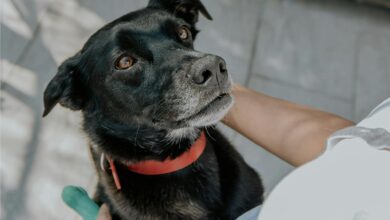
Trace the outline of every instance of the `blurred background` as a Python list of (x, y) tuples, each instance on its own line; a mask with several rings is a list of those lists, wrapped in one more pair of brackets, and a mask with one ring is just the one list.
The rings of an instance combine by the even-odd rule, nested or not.
[[(198, 50), (219, 55), (226, 59), (229, 71), (233, 76), (235, 82), (272, 96), (311, 106), (340, 115), (356, 122), (366, 116), (372, 108), (390, 95), (390, 0), (357, 1), (349, 0), (202, 0), (214, 19), (210, 22), (202, 17), (198, 26), (201, 30), (195, 46)], [(42, 119), (42, 94), (46, 85), (56, 72), (57, 66), (66, 58), (77, 52), (89, 36), (105, 23), (133, 10), (146, 6), (147, 0), (1, 0), (1, 173), (1, 219), (7, 220), (32, 219), (78, 219), (76, 215), (62, 203), (60, 196), (63, 187), (70, 184), (84, 186), (92, 194), (96, 179), (87, 150), (87, 139), (80, 129), (80, 113), (58, 107), (46, 118)], [(262, 175), (267, 192), (294, 168), (225, 127), (219, 125), (251, 165)]]

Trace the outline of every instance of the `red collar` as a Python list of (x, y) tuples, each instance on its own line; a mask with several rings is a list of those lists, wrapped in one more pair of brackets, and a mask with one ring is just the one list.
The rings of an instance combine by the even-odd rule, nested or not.
[[(128, 165), (127, 169), (133, 172), (144, 175), (158, 175), (172, 173), (187, 167), (196, 161), (202, 154), (205, 148), (206, 144), (206, 137), (203, 131), (202, 131), (199, 137), (189, 149), (181, 155), (174, 159), (167, 158), (167, 159), (163, 161), (149, 160), (141, 161), (134, 164)], [(108, 159), (115, 184), (118, 190), (122, 188), (119, 179), (118, 173), (117, 173), (114, 161), (112, 159)]]

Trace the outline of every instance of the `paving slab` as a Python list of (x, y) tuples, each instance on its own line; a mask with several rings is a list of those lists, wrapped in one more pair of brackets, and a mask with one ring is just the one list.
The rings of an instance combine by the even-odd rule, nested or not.
[(361, 31), (369, 27), (377, 27), (389, 31), (390, 15), (387, 11), (375, 8), (361, 6), (351, 1), (307, 1), (301, 0), (295, 1), (269, 0), (263, 5), (265, 9), (261, 21), (254, 69), (254, 73), (260, 75), (294, 84), (301, 87), (350, 100), (354, 98), (355, 55), (358, 49), (357, 40)]
[(81, 6), (87, 8), (92, 12), (97, 15), (102, 19), (108, 22), (113, 20), (125, 14), (130, 12), (147, 6), (148, 1), (146, 0), (116, 0), (112, 1), (102, 0), (78, 0)]
[(23, 53), (28, 47), (36, 32), (38, 31), (41, 17), (44, 13), (49, 5), (54, 0), (2, 0), (1, 31), (2, 31), (1, 42), (1, 59), (5, 59), (11, 62), (18, 62)]
[(358, 121), (366, 117), (373, 108), (390, 96), (390, 35), (380, 30), (378, 30), (371, 32), (363, 32), (358, 39), (357, 68), (355, 106), (354, 119)]
[[(7, 60), (14, 63), (16, 62), (32, 37), (34, 30), (29, 27), (26, 23), (14, 4), (9, 0), (5, 0), (2, 4), (1, 27), (1, 59)], [(3, 72), (7, 70), (3, 68), (2, 70)]]

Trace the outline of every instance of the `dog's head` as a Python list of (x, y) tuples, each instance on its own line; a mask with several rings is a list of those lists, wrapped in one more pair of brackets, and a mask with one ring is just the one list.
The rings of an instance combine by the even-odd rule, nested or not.
[(211, 19), (210, 15), (199, 0), (151, 0), (146, 8), (128, 14), (106, 25), (91, 36), (80, 52), (63, 62), (60, 66), (58, 72), (46, 88), (44, 95), (45, 117), (57, 103), (74, 110), (81, 110), (86, 114), (98, 114), (107, 119), (131, 126), (139, 125), (172, 132), (208, 126), (214, 124), (222, 118), (232, 104), (231, 89), (231, 80), (227, 72), (225, 61), (220, 57), (195, 51), (193, 47), (193, 42), (197, 32), (195, 27), (199, 13), (203, 14), (206, 18)]

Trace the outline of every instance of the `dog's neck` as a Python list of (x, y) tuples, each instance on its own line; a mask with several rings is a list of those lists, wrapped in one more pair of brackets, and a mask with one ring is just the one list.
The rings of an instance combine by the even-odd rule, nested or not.
[(87, 132), (93, 143), (97, 145), (105, 152), (111, 156), (116, 160), (123, 161), (130, 161), (134, 162), (152, 159), (154, 160), (163, 161), (168, 158), (172, 158), (173, 159), (181, 155), (190, 148), (193, 144), (200, 136), (202, 129), (194, 129), (194, 134), (187, 136), (183, 136), (177, 139), (167, 138), (168, 132), (164, 130), (160, 130), (145, 126), (130, 126), (108, 121), (89, 120), (85, 118), (84, 123), (84, 130)]
[(197, 161), (204, 151), (206, 146), (206, 137), (204, 132), (201, 132), (199, 138), (191, 145), (189, 149), (179, 156), (175, 158), (168, 158), (164, 161), (150, 160), (145, 160), (134, 163), (129, 164), (125, 164), (119, 163), (108, 157), (108, 159), (102, 152), (100, 164), (102, 171), (106, 171), (104, 163), (105, 159), (108, 161), (111, 173), (112, 176), (117, 189), (121, 191), (121, 184), (120, 180), (119, 175), (116, 168), (116, 164), (126, 167), (130, 172), (136, 173), (142, 175), (160, 175), (173, 173), (184, 169), (192, 164)]

